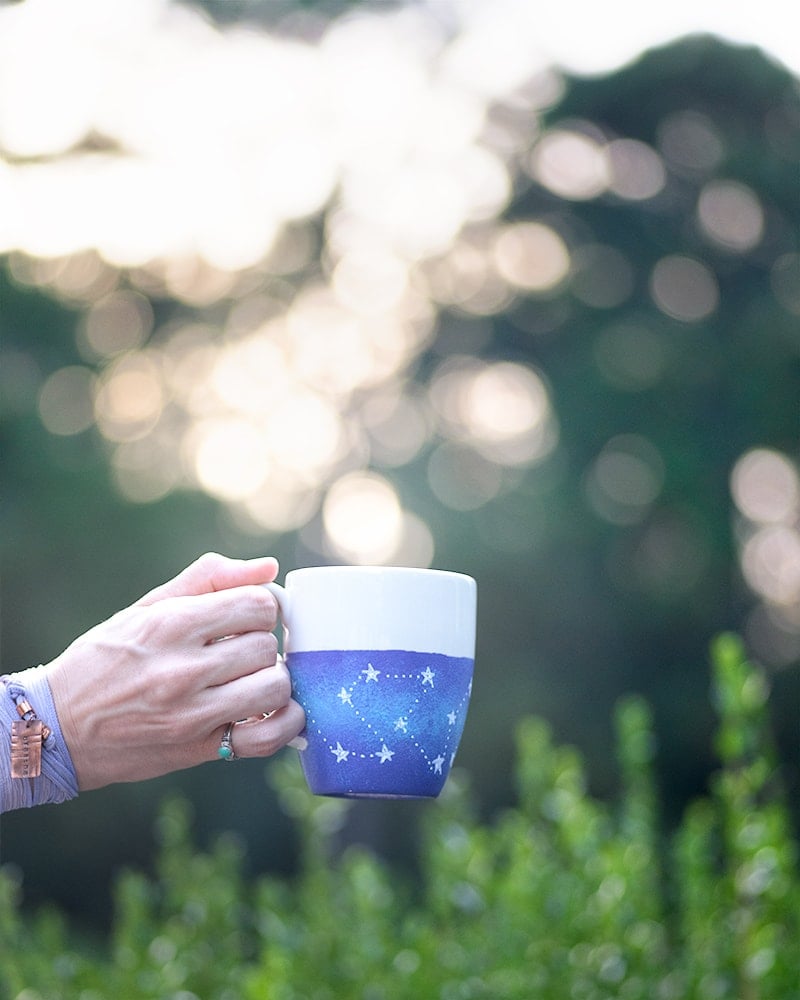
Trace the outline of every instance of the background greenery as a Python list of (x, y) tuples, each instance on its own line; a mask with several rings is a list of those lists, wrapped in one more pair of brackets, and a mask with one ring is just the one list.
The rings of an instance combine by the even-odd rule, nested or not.
[[(489, 119), (530, 118), (532, 144), (545, 130), (578, 125), (583, 134), (626, 137), (656, 147), (666, 118), (688, 110), (712, 125), (722, 153), (703, 169), (672, 164), (661, 196), (637, 202), (605, 194), (578, 199), (561, 196), (518, 168), (501, 221), (546, 220), (567, 241), (574, 257), (600, 244), (622, 255), (627, 293), (604, 298), (603, 289), (619, 279), (575, 266), (570, 279), (542, 292), (518, 293), (494, 307), (458, 299), (438, 303), (435, 331), (406, 372), (408, 392), (426, 393), (441, 363), (455, 355), (520, 364), (540, 373), (558, 418), (558, 446), (540, 461), (504, 471), (504, 488), (481, 504), (446, 505), (430, 484), (431, 439), (404, 463), (371, 461), (435, 538), (434, 564), (475, 575), (480, 595), (476, 687), (458, 762), (473, 786), (477, 824), (448, 835), (451, 806), (361, 803), (342, 816), (335, 845), (365, 844), (412, 871), (420, 820), (440, 825), (429, 849), (437, 859), (427, 881), (437, 928), (447, 923), (436, 907), (450, 907), (475, 943), (474, 900), (497, 891), (506, 905), (536, 909), (512, 884), (447, 886), (462, 842), (478, 873), (514, 851), (511, 830), (527, 816), (512, 811), (491, 838), (482, 824), (517, 801), (513, 775), (517, 724), (532, 713), (547, 720), (558, 742), (572, 743), (587, 757), (586, 782), (595, 796), (612, 797), (616, 788), (614, 708), (623, 694), (639, 693), (651, 708), (660, 751), (654, 765), (657, 790), (640, 794), (659, 796), (666, 828), (682, 825), (677, 844), (708, 837), (709, 813), (682, 811), (704, 789), (715, 766), (706, 650), (711, 637), (725, 629), (740, 631), (769, 669), (776, 749), (797, 822), (800, 684), (797, 633), (785, 622), (764, 635), (764, 602), (745, 585), (738, 562), (744, 527), (730, 496), (733, 465), (750, 449), (764, 447), (796, 464), (800, 333), (796, 276), (800, 214), (800, 102), (795, 78), (758, 51), (703, 37), (683, 40), (604, 78), (562, 78), (557, 99), (541, 112), (498, 101)], [(50, 375), (72, 364), (103, 373), (114, 359), (86, 357), (85, 304), (61, 294), (52, 273), (18, 251), (4, 259), (2, 272), (3, 670), (49, 660), (75, 636), (210, 548), (238, 556), (274, 552), (284, 569), (342, 559), (318, 546), (307, 526), (279, 532), (247, 528), (226, 503), (200, 489), (178, 488), (151, 502), (132, 502), (119, 491), (110, 443), (94, 424), (69, 436), (45, 428), (39, 392)], [(244, 846), (244, 877), (293, 871), (303, 855), (308, 894), (326, 875), (297, 839), (270, 779), (290, 764), (245, 762), (232, 769), (209, 766), (146, 785), (106, 789), (57, 808), (2, 819), (2, 858), (22, 873), (26, 903), (54, 900), (75, 920), (97, 928), (112, 912), (108, 885), (119, 866), (154, 864), (156, 818), (165, 795), (181, 794), (192, 802), (193, 843), (204, 850), (221, 831), (234, 830)], [(660, 488), (634, 515), (597, 506), (590, 485), (599, 455), (620, 434), (648, 442), (658, 457)], [(719, 177), (748, 187), (764, 208), (764, 236), (744, 253), (709, 241), (696, 220), (702, 186)], [(685, 253), (713, 273), (720, 297), (715, 310), (689, 322), (654, 305), (649, 277), (659, 259)], [(578, 839), (568, 850), (588, 851), (603, 839), (604, 807), (589, 799), (580, 805), (575, 767), (548, 749), (536, 765), (537, 729), (520, 752), (521, 767), (561, 768), (576, 811), (566, 825), (542, 826), (536, 849), (557, 851), (558, 838)], [(235, 290), (207, 304), (145, 287), (138, 273), (120, 269), (114, 280), (149, 297), (155, 347), (173, 323), (201, 323), (219, 335), (236, 302)], [(250, 287), (290, 301), (309, 277), (325, 276), (325, 208), (307, 222), (319, 248), (297, 272), (249, 274)], [(610, 890), (608, 914), (598, 915), (591, 950), (552, 954), (541, 966), (554, 971), (560, 962), (618, 963), (619, 955), (597, 951), (623, 906), (640, 904)], [(360, 880), (386, 880), (374, 863), (352, 856), (347, 878), (330, 891), (355, 894), (347, 906), (375, 906), (372, 888), (358, 901)], [(122, 895), (123, 927), (149, 927), (147, 884), (133, 880)], [(410, 977), (424, 967), (416, 911), (409, 910), (407, 947), (394, 956)], [(654, 913), (634, 946), (652, 955), (667, 946)], [(295, 977), (299, 966), (279, 952), (253, 960), (253, 984), (284, 960)], [(692, 910), (699, 898), (682, 912), (700, 936), (714, 933), (712, 918)], [(289, 943), (302, 929), (289, 913), (279, 931)], [(559, 880), (570, 880), (570, 864), (552, 858)], [(285, 903), (281, 882), (258, 890)], [(617, 827), (606, 850), (620, 851), (625, 835)], [(694, 854), (699, 880), (714, 881)], [(513, 861), (535, 870), (539, 855)], [(699, 951), (684, 955), (689, 978)], [(311, 949), (311, 929), (293, 948)], [(224, 857), (192, 864), (234, 865)], [(791, 265), (782, 284), (776, 261)], [(465, 456), (464, 497), (472, 486)], [(720, 976), (734, 975), (722, 954)], [(511, 968), (507, 996), (517, 995)]]
[(329, 998), (554, 998), (742, 997), (787, 1000), (795, 996), (799, 973), (800, 887), (797, 856), (765, 710), (768, 691), (767, 677), (744, 661), (739, 640), (726, 634), (716, 641), (714, 700), (720, 714), (716, 742), (722, 765), (710, 794), (694, 802), (676, 832), (664, 838), (652, 770), (654, 742), (648, 707), (637, 697), (621, 702), (615, 717), (621, 794), (612, 805), (587, 796), (584, 762), (573, 748), (553, 746), (547, 723), (529, 717), (517, 727), (516, 801), (489, 825), (477, 821), (464, 773), (451, 782), (441, 803), (427, 814), (415, 884), (401, 879), (363, 846), (340, 853), (333, 842), (349, 805), (339, 800), (315, 799), (306, 789), (295, 760), (283, 760), (272, 773), (284, 811), (292, 816), (302, 845), (302, 869), (296, 878), (243, 878), (240, 842), (227, 834), (206, 853), (198, 853), (191, 840), (192, 809), (186, 801), (169, 801), (159, 815), (159, 858), (154, 878), (127, 871), (116, 881), (114, 935), (97, 949), (77, 942), (60, 915), (51, 909), (30, 921), (19, 916), (17, 885), (1, 874), (0, 934), (9, 947), (0, 972), (0, 989), (26, 1000), (109, 997), (233, 1000), (242, 997), (305, 1000)]

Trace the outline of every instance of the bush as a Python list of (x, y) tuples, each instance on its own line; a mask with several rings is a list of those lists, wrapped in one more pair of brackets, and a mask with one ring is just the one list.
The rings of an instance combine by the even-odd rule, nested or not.
[(690, 806), (678, 830), (667, 837), (660, 828), (652, 766), (654, 747), (649, 709), (637, 698), (621, 703), (616, 714), (622, 791), (615, 807), (589, 797), (582, 762), (572, 749), (554, 746), (544, 722), (527, 720), (518, 733), (518, 803), (489, 826), (475, 820), (462, 777), (454, 776), (425, 826), (419, 886), (402, 879), (364, 849), (350, 849), (334, 860), (329, 843), (349, 804), (309, 795), (293, 759), (273, 766), (284, 806), (298, 824), (304, 855), (296, 879), (265, 877), (252, 884), (242, 874), (242, 859), (233, 841), (224, 837), (208, 855), (191, 847), (189, 809), (180, 800), (166, 803), (160, 822), (161, 852), (156, 878), (128, 872), (115, 887), (115, 922), (108, 942), (96, 953), (88, 943), (72, 942), (63, 918), (51, 911), (23, 918), (11, 876), (0, 878), (0, 996), (20, 1000), (140, 1000), (371, 1000), (505, 998), (566, 1000), (705, 998), (717, 1000), (795, 1000), (800, 982), (800, 886), (797, 853), (767, 722), (768, 687), (764, 674), (746, 662), (737, 638), (720, 636), (713, 646), (714, 696), (719, 715), (717, 745), (721, 766), (706, 797)]

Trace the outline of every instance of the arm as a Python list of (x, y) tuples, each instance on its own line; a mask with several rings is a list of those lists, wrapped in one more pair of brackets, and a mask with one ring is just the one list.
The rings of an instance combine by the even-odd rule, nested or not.
[[(171, 580), (74, 641), (61, 655), (41, 669), (39, 706), (30, 691), (29, 700), (40, 717), (59, 735), (75, 770), (72, 794), (115, 782), (143, 780), (216, 758), (221, 737), (229, 721), (250, 720), (235, 726), (235, 753), (241, 757), (270, 755), (297, 736), (306, 722), (301, 708), (291, 698), (291, 683), (272, 632), (277, 620), (274, 597), (260, 585), (276, 578), (277, 566), (275, 559), (233, 560), (209, 553)], [(29, 779), (3, 778), (8, 772), (8, 738), (0, 737), (0, 788)], [(32, 785), (42, 784), (22, 806), (61, 799), (45, 797), (45, 783), (33, 778)], [(0, 714), (0, 722), (8, 734), (13, 704), (9, 701)], [(0, 808), (18, 808), (2, 799)]]

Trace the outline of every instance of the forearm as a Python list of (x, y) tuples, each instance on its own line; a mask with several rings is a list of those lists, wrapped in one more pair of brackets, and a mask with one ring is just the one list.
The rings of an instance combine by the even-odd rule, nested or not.
[[(0, 678), (0, 813), (47, 803), (59, 803), (78, 796), (78, 785), (72, 761), (62, 733), (45, 668), (35, 667), (16, 674)], [(12, 724), (20, 720), (13, 694), (22, 692), (39, 717), (51, 731), (41, 749), (41, 774), (34, 778), (11, 778), (11, 740)]]

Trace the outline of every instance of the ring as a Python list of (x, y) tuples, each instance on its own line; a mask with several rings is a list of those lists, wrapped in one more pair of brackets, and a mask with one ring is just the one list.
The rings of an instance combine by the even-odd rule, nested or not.
[(229, 762), (233, 761), (237, 759), (232, 744), (232, 732), (234, 723), (230, 721), (227, 725), (222, 736), (217, 752), (218, 756), (223, 760)]

